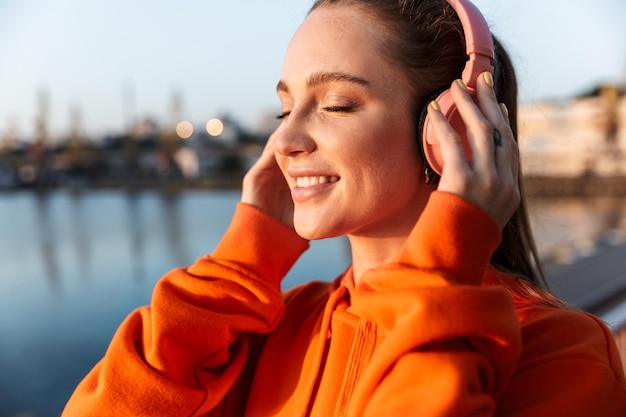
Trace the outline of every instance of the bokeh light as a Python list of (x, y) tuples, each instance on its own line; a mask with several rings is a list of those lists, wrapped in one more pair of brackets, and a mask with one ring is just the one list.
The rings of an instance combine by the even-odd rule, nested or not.
[(187, 139), (192, 136), (193, 132), (193, 127), (191, 123), (187, 121), (182, 121), (177, 124), (176, 128), (176, 132), (178, 136), (182, 139)]
[(207, 122), (206, 126), (206, 130), (209, 135), (214, 136), (218, 136), (222, 134), (224, 130), (224, 125), (222, 121), (218, 119), (212, 119)]

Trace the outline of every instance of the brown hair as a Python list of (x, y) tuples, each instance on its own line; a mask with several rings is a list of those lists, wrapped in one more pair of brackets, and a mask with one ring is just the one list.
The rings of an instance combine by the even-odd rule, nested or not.
[[(393, 63), (397, 64), (413, 89), (416, 120), (416, 126), (420, 107), (424, 107), (435, 93), (449, 87), (454, 79), (460, 78), (466, 60), (464, 31), (460, 21), (453, 8), (444, 0), (315, 0), (310, 12), (321, 6), (347, 5), (356, 7), (379, 22), (384, 31), (385, 39), (381, 51)], [(492, 257), (492, 264), (497, 268), (543, 287), (547, 286), (529, 224), (526, 204), (524, 200), (520, 174), (520, 190), (522, 197), (520, 205), (502, 232), (502, 240)], [(494, 36), (495, 56), (494, 87), (498, 101), (507, 105), (512, 131), (517, 142), (517, 82), (512, 62), (500, 42)]]

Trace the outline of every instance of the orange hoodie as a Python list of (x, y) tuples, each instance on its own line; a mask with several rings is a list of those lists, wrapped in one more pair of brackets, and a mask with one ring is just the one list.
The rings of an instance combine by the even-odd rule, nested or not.
[(531, 291), (526, 284), (489, 268), (489, 260), (499, 241), (499, 229), (486, 214), (463, 199), (447, 193), (435, 192), (395, 263), (367, 272), (355, 287), (350, 269), (333, 283), (311, 282), (281, 294), (280, 281), (309, 244), (288, 228), (251, 206), (239, 203), (231, 225), (213, 254), (197, 260), (194, 265), (169, 272), (155, 287), (151, 305), (134, 311), (118, 329), (105, 356), (76, 388), (64, 411), (63, 417), (116, 416), (348, 416), (511, 416), (626, 417), (626, 384), (615, 344), (606, 326), (591, 315), (562, 308), (547, 295)]

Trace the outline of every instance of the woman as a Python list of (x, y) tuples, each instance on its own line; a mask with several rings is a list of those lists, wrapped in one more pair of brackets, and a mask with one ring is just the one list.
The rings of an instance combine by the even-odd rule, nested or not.
[[(516, 87), (509, 59), (498, 44), (493, 78), (488, 70), (475, 78), (476, 104), (466, 83), (457, 80), (466, 64), (464, 30), (454, 9), (443, 0), (318, 0), (290, 43), (277, 90), (282, 105), (281, 124), (269, 141), (263, 154), (244, 179), (242, 197), (230, 227), (215, 251), (188, 268), (173, 270), (156, 285), (151, 306), (137, 310), (120, 326), (105, 356), (75, 390), (63, 416), (390, 416), (545, 416), (623, 416), (626, 412), (626, 387), (615, 345), (607, 328), (595, 317), (568, 310), (540, 287), (540, 274), (533, 271), (532, 244), (520, 195), (515, 127)], [(282, 294), (279, 282), (308, 245), (306, 241), (342, 235), (349, 237), (353, 265), (332, 283), (312, 282)], [(423, 106), (445, 163), (439, 181), (434, 181), (416, 138)], [(430, 96), (446, 86), (467, 128), (468, 159), (459, 136)]]

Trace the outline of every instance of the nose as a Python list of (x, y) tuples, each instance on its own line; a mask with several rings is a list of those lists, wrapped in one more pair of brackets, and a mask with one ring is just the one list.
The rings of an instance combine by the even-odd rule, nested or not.
[(292, 112), (285, 121), (284, 119), (281, 124), (274, 133), (275, 139), (275, 151), (284, 156), (296, 156), (302, 154), (307, 154), (313, 152), (316, 148), (316, 144), (310, 133), (310, 127), (305, 116), (301, 116)]

